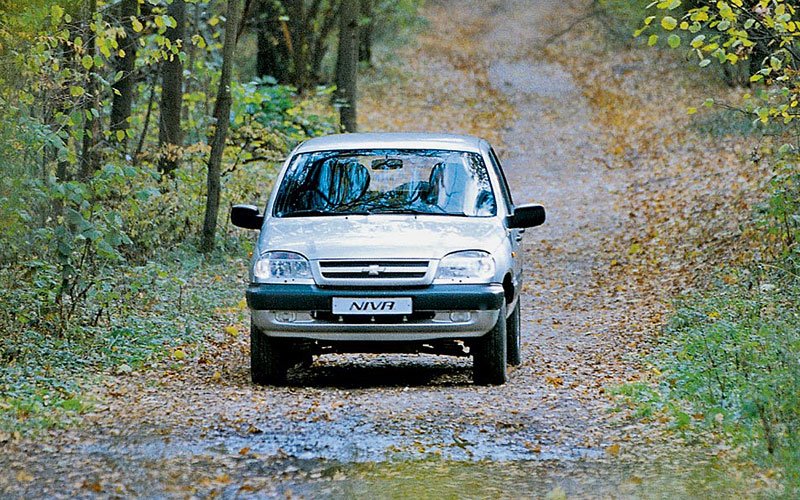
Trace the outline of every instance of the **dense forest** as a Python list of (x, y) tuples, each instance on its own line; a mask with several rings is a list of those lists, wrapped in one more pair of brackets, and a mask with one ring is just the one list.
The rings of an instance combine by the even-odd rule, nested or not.
[[(203, 325), (196, 332), (181, 323), (193, 314), (188, 291), (200, 268), (249, 250), (249, 240), (235, 232), (226, 220), (232, 202), (265, 202), (277, 166), (290, 149), (306, 138), (356, 129), (356, 72), (371, 65), (374, 43), (386, 43), (419, 23), (417, 0), (394, 1), (374, 0), (233, 0), (226, 2), (195, 0), (103, 0), (25, 1), (0, 1), (0, 148), (0, 299), (4, 305), (0, 314), (0, 357), (5, 367), (0, 391), (23, 416), (53, 404), (40, 399), (57, 385), (55, 402), (73, 398), (76, 382), (57, 382), (52, 368), (71, 364), (63, 361), (65, 345), (80, 346), (79, 367), (139, 364), (179, 331), (202, 336)], [(109, 335), (136, 339), (124, 343), (130, 352), (119, 357), (116, 349), (95, 349), (98, 341), (105, 346)], [(214, 295), (198, 296), (198, 325), (209, 316)], [(182, 313), (164, 316), (172, 301)], [(167, 330), (152, 331), (159, 321)]]
[[(424, 473), (447, 417), (498, 449), (494, 435), (524, 444), (524, 464), (555, 462), (571, 483), (574, 459), (548, 439), (589, 415), (580, 440), (624, 414), (629, 419), (585, 450), (599, 455), (600, 478), (633, 447), (650, 460), (682, 456), (694, 445), (716, 455), (733, 471), (736, 494), (797, 496), (800, 486), (800, 61), (800, 6), (796, 0), (587, 0), (555, 5), (545, 1), (409, 0), (0, 0), (0, 443), (21, 443), (17, 456), (47, 431), (80, 425), (89, 414), (108, 411), (105, 431), (128, 425), (117, 417), (138, 409), (133, 393), (156, 386), (166, 402), (185, 377), (199, 386), (195, 401), (209, 394), (303, 406), (319, 430), (337, 410), (363, 413), (393, 429), (401, 424), (373, 410), (394, 396), (414, 438), (403, 456), (422, 457)], [(229, 207), (237, 202), (264, 205), (281, 162), (293, 147), (309, 137), (365, 129), (436, 128), (485, 135), (497, 147), (504, 164), (516, 153), (524, 160), (512, 189), (517, 200), (549, 195), (566, 202), (530, 248), (525, 347), (530, 359), (511, 376), (510, 393), (475, 392), (459, 386), (460, 364), (448, 367), (442, 383), (409, 376), (428, 368), (411, 364), (364, 372), (378, 381), (349, 400), (326, 385), (274, 393), (244, 387), (238, 379), (247, 314), (242, 292), (253, 237), (228, 224)], [(492, 434), (445, 403), (456, 391), (501, 414)], [(383, 63), (387, 87), (363, 98), (368, 76)], [(448, 457), (474, 446), (454, 429)], [(380, 436), (392, 454), (403, 438)], [(25, 469), (5, 483), (31, 484)], [(323, 417), (313, 412), (324, 398), (333, 401)], [(597, 229), (596, 218), (614, 217), (614, 224)], [(261, 429), (247, 426), (232, 433), (257, 435)], [(575, 163), (571, 178), (558, 169)], [(425, 381), (408, 392), (408, 379)], [(586, 262), (588, 277), (574, 278)], [(98, 491), (90, 481), (77, 491)], [(591, 300), (611, 296), (600, 308)], [(686, 469), (665, 459), (665, 468)], [(566, 498), (557, 487), (549, 497)]]

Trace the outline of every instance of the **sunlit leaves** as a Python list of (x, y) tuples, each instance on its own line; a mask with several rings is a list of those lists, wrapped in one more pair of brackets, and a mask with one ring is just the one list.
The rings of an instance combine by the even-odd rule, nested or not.
[(688, 56), (694, 58), (702, 69), (715, 61), (720, 65), (738, 65), (746, 61), (750, 68), (749, 83), (765, 85), (765, 93), (756, 93), (758, 101), (763, 101), (760, 107), (743, 110), (753, 114), (756, 121), (766, 123), (774, 120), (787, 124), (793, 121), (795, 113), (791, 103), (800, 100), (800, 75), (795, 68), (800, 64), (800, 50), (795, 39), (800, 27), (796, 8), (787, 0), (760, 0), (754, 3), (737, 0), (710, 2), (688, 8), (681, 13), (675, 4), (665, 0), (652, 3), (650, 9), (662, 15), (648, 15), (634, 35), (647, 34), (647, 45), (656, 45), (659, 39), (658, 29), (669, 32), (666, 42), (670, 48), (677, 49), (684, 45), (683, 39), (677, 32), (691, 33)]

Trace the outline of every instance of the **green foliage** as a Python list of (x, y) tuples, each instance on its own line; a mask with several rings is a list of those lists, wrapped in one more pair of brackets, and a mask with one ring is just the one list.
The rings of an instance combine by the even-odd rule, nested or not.
[[(165, 14), (166, 0), (141, 3), (142, 14), (132, 24), (138, 40), (136, 67), (138, 78), (129, 129), (121, 136), (106, 127), (112, 99), (111, 83), (121, 77), (112, 70), (120, 47), (121, 20), (114, 17), (114, 3), (99, 0), (97, 12), (88, 13), (85, 2), (4, 1), (10, 9), (0, 11), (0, 140), (3, 175), (0, 179), (0, 331), (0, 426), (25, 428), (55, 425), (92, 407), (83, 384), (103, 374), (115, 374), (118, 367), (135, 370), (163, 357), (175, 346), (197, 342), (214, 331), (216, 309), (239, 301), (242, 292), (236, 280), (218, 280), (238, 264), (214, 254), (205, 262), (194, 250), (205, 208), (207, 140), (220, 66), (219, 9), (211, 2), (189, 1), (190, 11), (199, 22), (187, 30), (187, 41), (173, 45), (163, 34), (176, 21)], [(221, 251), (239, 256), (251, 250), (251, 235), (230, 227), (226, 208), (237, 202), (265, 203), (279, 163), (291, 147), (308, 137), (335, 131), (335, 115), (326, 90), (300, 98), (291, 88), (261, 83), (233, 85), (235, 104), (231, 117), (234, 132), (223, 157)], [(180, 151), (183, 160), (172, 176), (163, 176), (156, 168), (159, 157), (157, 142), (158, 63), (174, 56), (183, 60), (188, 70), (184, 103), (187, 145)], [(93, 134), (98, 163), (86, 176), (80, 171), (85, 134)], [(129, 156), (141, 140), (141, 155)], [(87, 130), (90, 122), (100, 123), (98, 130)]]
[[(786, 0), (761, 0), (755, 1), (735, 0), (715, 2), (684, 2), (680, 0), (665, 0), (651, 3), (653, 14), (646, 17), (635, 35), (649, 34), (650, 46), (661, 36), (668, 34), (668, 44), (673, 48), (686, 47), (688, 56), (695, 59), (700, 67), (707, 67), (714, 61), (725, 67), (732, 67), (746, 62), (749, 66), (749, 83), (757, 85), (754, 91), (745, 94), (740, 109), (751, 116), (752, 120), (764, 124), (771, 122), (793, 127), (800, 98), (800, 88), (798, 76), (799, 54), (796, 39), (800, 29), (800, 20), (794, 2)], [(680, 33), (689, 44), (681, 44)]]
[(641, 24), (642, 16), (651, 0), (597, 0), (594, 5), (595, 11), (602, 19), (602, 24), (609, 34), (609, 40), (614, 43), (626, 44), (632, 41), (631, 35), (634, 31)]
[(336, 119), (327, 105), (334, 88), (329, 87), (320, 87), (315, 94), (300, 98), (293, 87), (277, 84), (273, 78), (267, 77), (249, 83), (233, 85), (232, 90), (233, 101), (231, 131), (234, 143), (246, 142), (247, 148), (239, 158), (243, 161), (250, 161), (255, 158), (281, 159), (285, 153), (301, 142), (310, 138), (337, 132)]
[(652, 386), (631, 385), (616, 391), (634, 403), (638, 417), (646, 417), (658, 411), (671, 415), (676, 428), (687, 430), (699, 425), (703, 428), (720, 431), (752, 447), (755, 456), (760, 457), (765, 465), (782, 467), (789, 491), (800, 492), (800, 387), (800, 204), (800, 175), (787, 162), (774, 178), (772, 194), (759, 209), (756, 225), (761, 244), (761, 257), (745, 268), (720, 270), (714, 285), (704, 293), (684, 298), (666, 327), (664, 336), (653, 361), (661, 375), (657, 393)]
[(0, 301), (18, 306), (17, 313), (0, 307), (0, 326), (6, 334), (0, 340), (0, 429), (32, 429), (62, 425), (78, 414), (93, 408), (92, 398), (84, 391), (99, 374), (125, 376), (129, 371), (141, 369), (167, 356), (173, 349), (197, 342), (220, 328), (216, 318), (218, 309), (234, 307), (241, 297), (240, 284), (233, 280), (219, 280), (218, 276), (231, 274), (231, 269), (242, 264), (226, 259), (210, 265), (194, 252), (176, 251), (164, 256), (163, 263), (149, 262), (141, 266), (118, 268), (108, 278), (108, 283), (118, 296), (113, 313), (104, 315), (103, 320), (95, 326), (88, 324), (74, 326), (59, 336), (53, 336), (45, 318), (35, 314), (38, 306), (44, 303), (37, 288), (20, 288), (14, 285), (19, 278), (18, 270), (7, 268), (0, 270)]

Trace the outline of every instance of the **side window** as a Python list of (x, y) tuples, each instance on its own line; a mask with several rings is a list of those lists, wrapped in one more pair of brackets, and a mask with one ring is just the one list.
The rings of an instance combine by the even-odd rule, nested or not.
[(514, 205), (510, 190), (505, 176), (500, 164), (499, 159), (494, 151), (491, 147), (489, 151), (491, 162), (500, 180), (500, 187), (502, 192), (502, 196), (506, 206), (507, 213), (512, 214)]

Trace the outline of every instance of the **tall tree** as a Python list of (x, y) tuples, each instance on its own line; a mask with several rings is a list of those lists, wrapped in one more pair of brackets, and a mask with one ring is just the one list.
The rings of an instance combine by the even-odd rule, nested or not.
[(124, 29), (124, 37), (118, 37), (118, 44), (122, 54), (117, 56), (115, 68), (120, 77), (113, 85), (113, 98), (110, 119), (110, 129), (114, 132), (121, 132), (117, 138), (124, 145), (127, 141), (127, 134), (134, 96), (134, 86), (135, 80), (134, 76), (137, 44), (136, 33), (133, 27), (133, 21), (138, 14), (138, 0), (122, 0), (118, 7), (119, 21)]
[(228, 0), (226, 23), (223, 47), (223, 59), (219, 86), (214, 111), (215, 126), (208, 165), (207, 182), (207, 196), (204, 223), (202, 233), (201, 251), (205, 253), (211, 253), (215, 246), (215, 238), (220, 199), (221, 183), (221, 164), (227, 136), (230, 112), (232, 101), (230, 88), (232, 69), (238, 30), (242, 9), (242, 0)]
[(256, 6), (255, 25), (257, 38), (256, 72), (259, 77), (271, 76), (281, 82), (286, 81), (289, 73), (290, 56), (288, 50), (287, 38), (290, 33), (282, 28), (287, 24), (282, 19), (282, 6), (278, 0), (260, 0)]
[(100, 111), (99, 86), (93, 71), (93, 61), (97, 51), (95, 34), (90, 31), (94, 21), (94, 17), (97, 10), (97, 0), (89, 0), (85, 20), (87, 36), (85, 59), (86, 77), (84, 96), (84, 125), (79, 172), (79, 179), (88, 180), (99, 166), (99, 157), (98, 146), (101, 133), (100, 122)]
[(308, 21), (311, 17), (308, 12), (306, 4), (304, 0), (284, 0), (283, 4), (289, 19), (288, 23), (289, 33), (287, 40), (292, 59), (291, 72), (291, 79), (293, 84), (301, 91), (307, 89), (310, 83), (309, 76), (309, 52), (310, 44), (309, 39), (312, 33)]
[[(183, 138), (181, 126), (181, 111), (183, 99), (183, 65), (178, 54), (170, 52), (168, 58), (161, 63), (162, 81), (162, 91), (160, 111), (159, 134), (159, 141), (161, 156), (159, 167), (162, 173), (169, 175), (179, 166), (180, 158), (180, 150)], [(167, 29), (166, 36), (170, 45), (174, 49), (183, 45), (185, 38), (186, 13), (185, 0), (174, 0), (168, 5), (167, 12), (176, 22), (175, 26)]]
[(361, 18), (359, 28), (359, 37), (358, 60), (368, 65), (372, 65), (372, 35), (374, 22), (373, 21), (373, 0), (361, 0)]
[(359, 5), (359, 0), (342, 0), (339, 17), (340, 22), (339, 43), (336, 71), (337, 100), (340, 107), (340, 120), (343, 131), (354, 133), (357, 129), (356, 110), (357, 90), (358, 46), (359, 39), (358, 30), (360, 10)]

